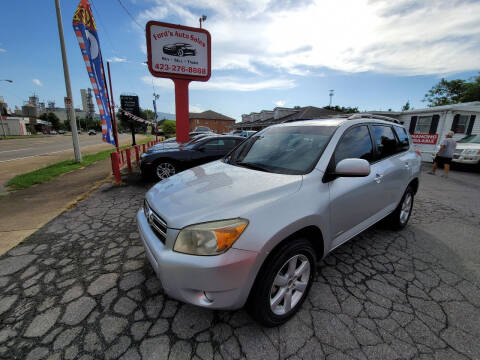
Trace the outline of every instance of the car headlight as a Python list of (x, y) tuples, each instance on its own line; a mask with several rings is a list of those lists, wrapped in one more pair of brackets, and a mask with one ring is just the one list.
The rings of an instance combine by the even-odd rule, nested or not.
[(217, 255), (227, 251), (240, 236), (248, 224), (248, 220), (240, 219), (223, 220), (187, 226), (180, 231), (175, 242), (174, 251), (194, 255)]

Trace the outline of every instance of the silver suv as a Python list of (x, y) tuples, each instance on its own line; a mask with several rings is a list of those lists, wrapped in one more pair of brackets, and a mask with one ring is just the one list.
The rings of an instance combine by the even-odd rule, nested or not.
[(334, 249), (385, 217), (394, 229), (405, 228), (410, 216), (414, 197), (418, 188), (421, 161), (403, 127), (388, 121), (361, 118), (353, 119), (340, 118), (289, 123), (269, 127), (247, 139), (223, 159), (187, 170), (158, 183), (147, 192), (143, 207), (137, 214), (138, 227), (149, 260), (168, 295), (185, 302), (212, 309), (235, 309), (247, 305), (254, 319), (267, 326), (282, 324), (297, 311), (305, 299), (313, 281), (317, 262)]

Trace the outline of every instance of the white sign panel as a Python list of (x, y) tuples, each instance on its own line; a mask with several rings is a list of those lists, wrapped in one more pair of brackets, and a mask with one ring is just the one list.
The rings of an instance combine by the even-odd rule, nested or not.
[(176, 25), (154, 22), (147, 23), (147, 44), (149, 60), (149, 68), (153, 75), (164, 77), (172, 77), (189, 78), (193, 80), (206, 80), (210, 75), (210, 37), (208, 32), (202, 29), (192, 28)]

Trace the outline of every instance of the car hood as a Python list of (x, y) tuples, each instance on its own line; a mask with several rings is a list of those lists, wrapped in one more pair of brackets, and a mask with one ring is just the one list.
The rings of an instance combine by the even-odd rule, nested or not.
[(456, 148), (457, 150), (472, 149), (476, 149), (476, 150), (480, 149), (480, 144), (474, 143), (457, 143)]
[(167, 223), (170, 228), (180, 229), (188, 225), (202, 222), (246, 216), (251, 211), (261, 206), (299, 190), (302, 182), (302, 175), (286, 175), (269, 173), (226, 164), (221, 161), (216, 161), (184, 171), (158, 183), (147, 192), (146, 197), (150, 205)]

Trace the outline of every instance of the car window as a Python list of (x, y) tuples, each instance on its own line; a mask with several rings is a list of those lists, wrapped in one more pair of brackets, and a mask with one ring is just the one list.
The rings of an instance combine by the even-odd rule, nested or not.
[(259, 133), (248, 138), (230, 155), (230, 163), (234, 165), (250, 167), (264, 171), (285, 174), (306, 174), (312, 170), (330, 140), (330, 138), (336, 129), (334, 126), (286, 126), (284, 127), (274, 127), (268, 128)]
[(358, 158), (366, 160), (370, 162), (373, 160), (373, 146), (367, 125), (361, 125), (347, 130), (338, 144), (334, 155), (335, 165), (342, 160), (348, 158)]
[(398, 152), (402, 152), (408, 150), (410, 146), (408, 135), (404, 127), (394, 126), (395, 131), (397, 135), (399, 141), (397, 147)]
[(214, 150), (222, 148), (225, 144), (223, 139), (212, 139), (214, 140), (210, 140), (204, 143), (202, 147), (203, 147), (210, 150)]
[(376, 144), (377, 160), (380, 160), (395, 154), (398, 152), (397, 145), (397, 141), (393, 132), (393, 130), (390, 126), (382, 125), (373, 125), (373, 136)]

